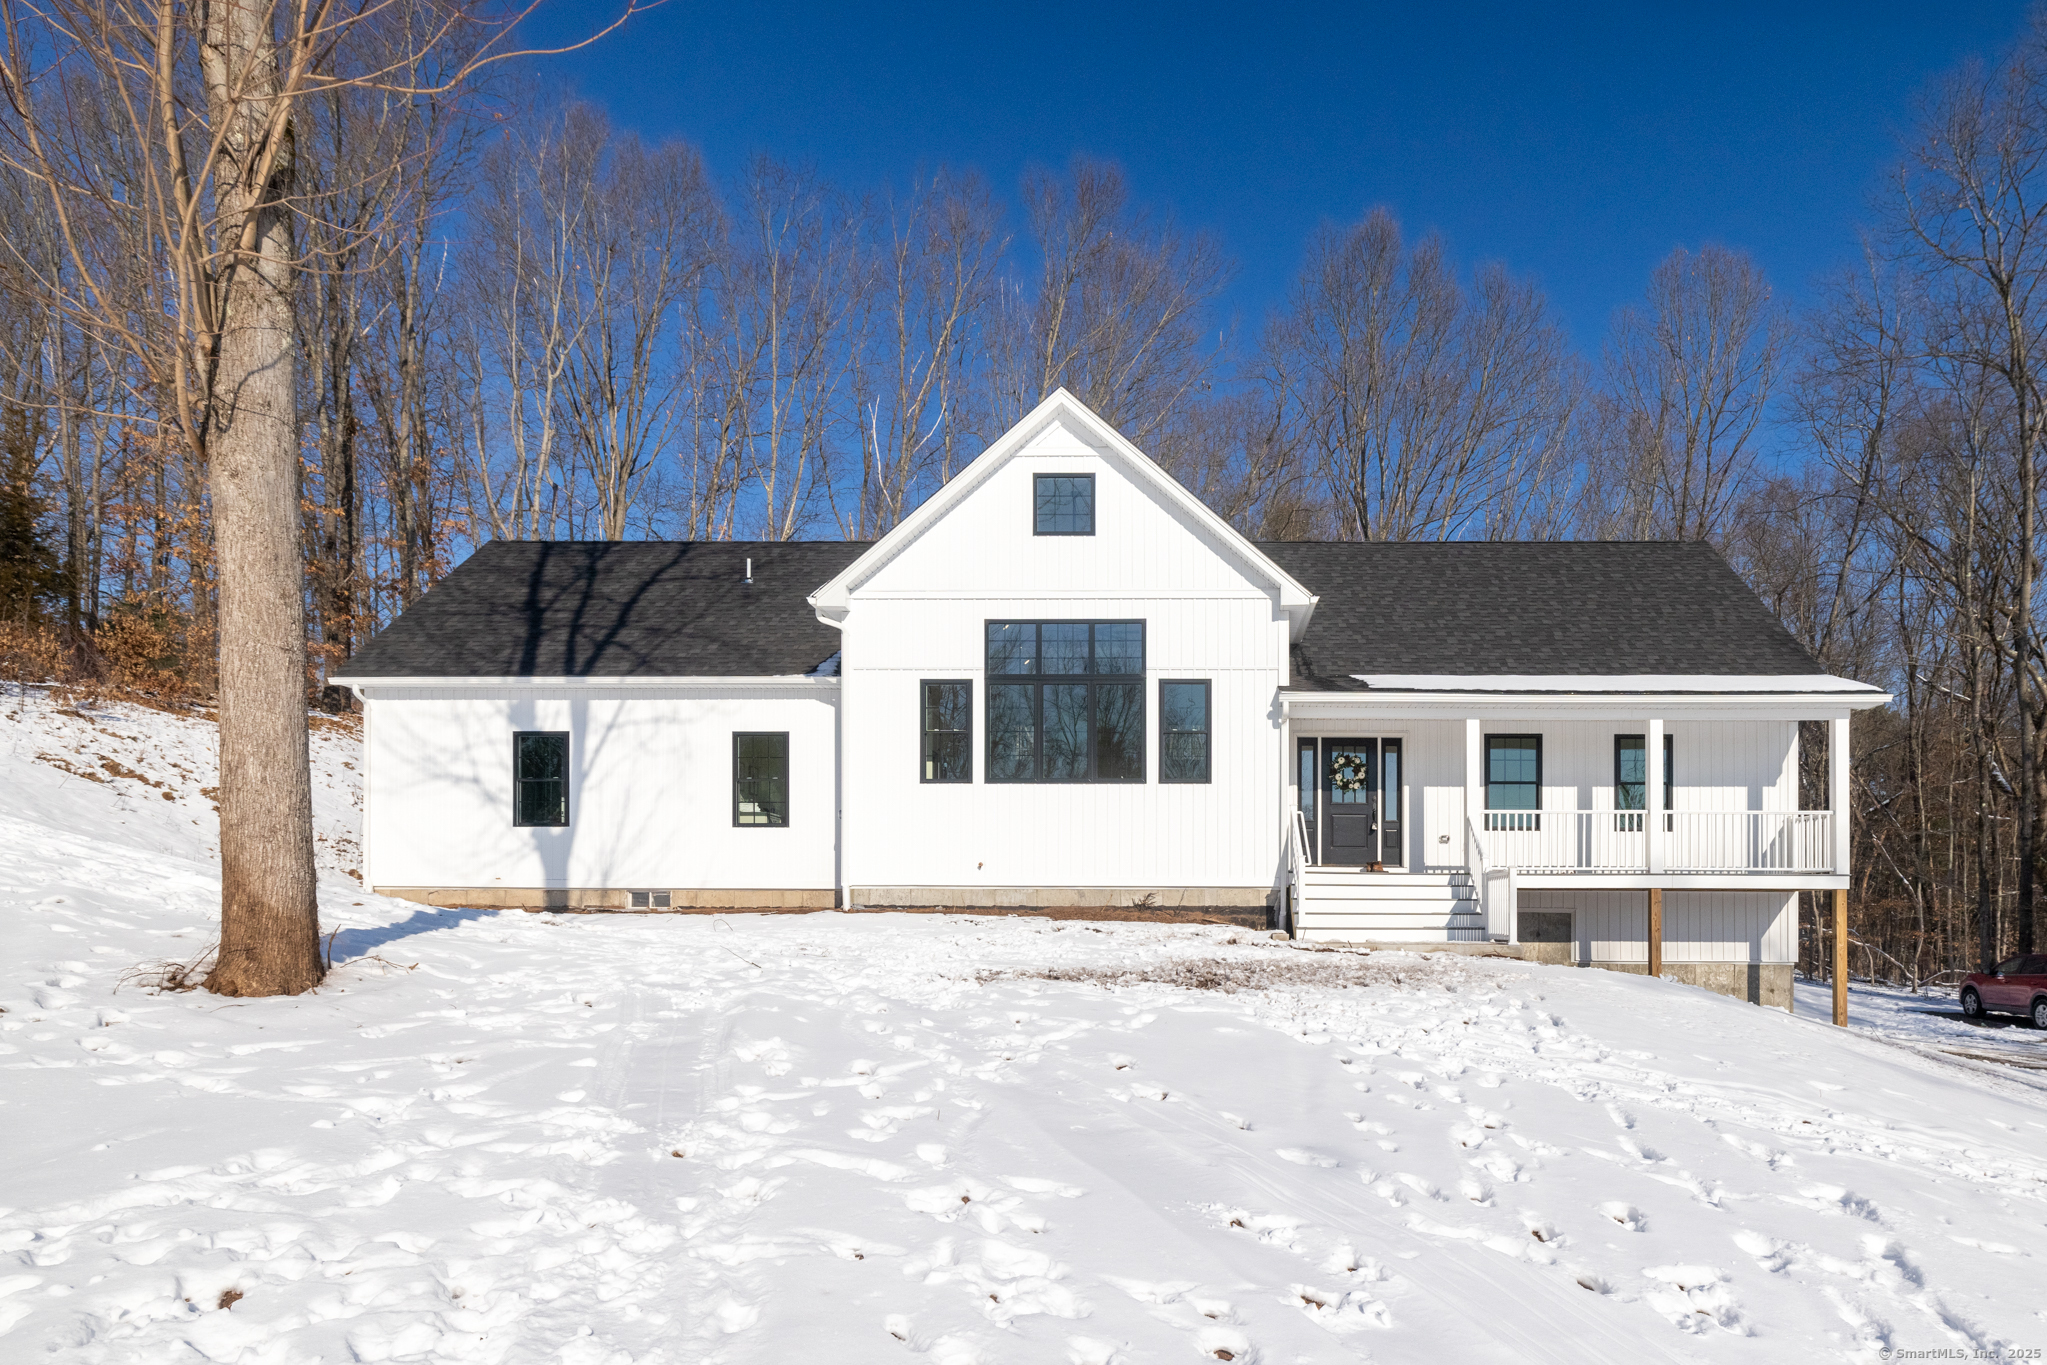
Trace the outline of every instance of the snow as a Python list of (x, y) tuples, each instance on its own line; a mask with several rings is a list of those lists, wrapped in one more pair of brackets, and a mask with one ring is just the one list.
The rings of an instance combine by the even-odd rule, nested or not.
[(1235, 929), (932, 915), (549, 915), (426, 908), (364, 894), (354, 877), (355, 740), (337, 728), (315, 737), (325, 912), (338, 965), (327, 987), (297, 999), (235, 1001), (121, 985), (137, 965), (201, 951), (214, 914), (211, 732), (204, 719), (110, 704), (74, 714), (36, 693), (0, 701), (0, 908), (7, 972), (0, 980), (0, 1358), (64, 1361), (904, 1362), (1881, 1360), (1880, 1352), (2047, 1346), (2039, 1251), (2047, 1244), (2047, 1074), (1947, 1051), (2039, 1053), (2032, 1029), (1978, 1029), (1917, 1011), (1939, 1002), (1858, 991), (1855, 1030), (1828, 1027), (1823, 986), (1792, 1016), (1645, 978), (1479, 957), (1307, 950)]

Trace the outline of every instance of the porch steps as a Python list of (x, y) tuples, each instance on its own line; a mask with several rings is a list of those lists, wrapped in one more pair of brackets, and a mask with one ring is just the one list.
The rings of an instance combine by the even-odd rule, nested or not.
[(1302, 903), (1295, 907), (1295, 933), (1304, 940), (1436, 943), (1486, 941), (1485, 922), (1471, 877), (1464, 873), (1389, 873), (1330, 866), (1307, 867)]

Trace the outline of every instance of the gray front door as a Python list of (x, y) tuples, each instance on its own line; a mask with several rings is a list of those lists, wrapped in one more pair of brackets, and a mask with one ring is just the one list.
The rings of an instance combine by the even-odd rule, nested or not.
[(1323, 862), (1335, 865), (1362, 865), (1379, 861), (1377, 740), (1364, 738), (1332, 738), (1322, 740), (1322, 783), (1325, 813)]

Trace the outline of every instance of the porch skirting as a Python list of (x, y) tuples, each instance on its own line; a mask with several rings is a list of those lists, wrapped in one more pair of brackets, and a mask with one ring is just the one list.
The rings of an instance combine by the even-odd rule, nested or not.
[(377, 894), (444, 908), (521, 909), (630, 909), (632, 890), (667, 891), (672, 909), (782, 909), (827, 910), (836, 907), (837, 893), (832, 889), (612, 888), (528, 888), (506, 887), (471, 888), (378, 886), (371, 889)]

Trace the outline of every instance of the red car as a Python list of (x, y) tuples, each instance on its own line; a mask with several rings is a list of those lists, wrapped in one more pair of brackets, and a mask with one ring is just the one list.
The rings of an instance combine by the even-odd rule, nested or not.
[(1965, 978), (1960, 990), (1960, 1003), (1965, 1018), (1978, 1019), (1989, 1013), (2028, 1014), (2036, 1027), (2047, 1029), (2047, 955), (2031, 954), (2012, 958), (2000, 964), (1991, 973), (1972, 973)]

